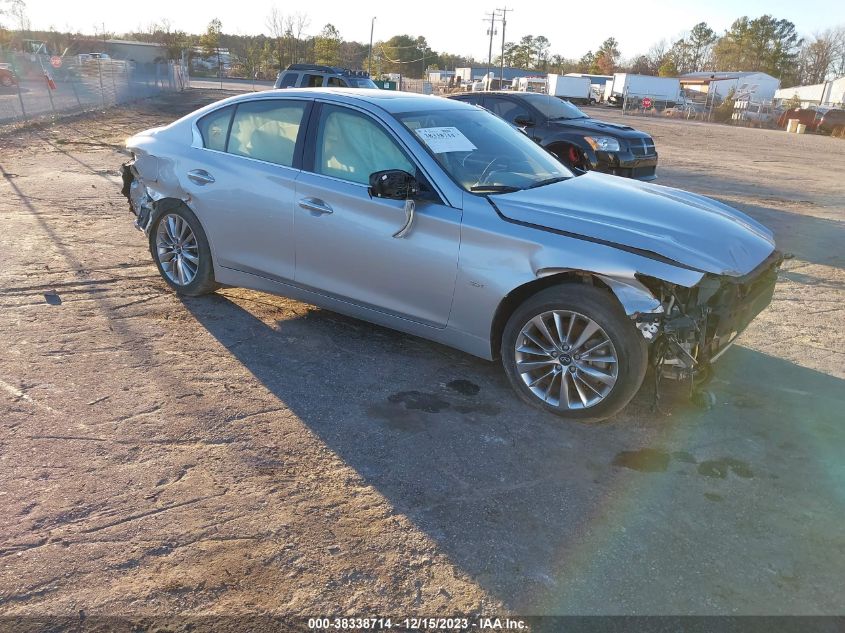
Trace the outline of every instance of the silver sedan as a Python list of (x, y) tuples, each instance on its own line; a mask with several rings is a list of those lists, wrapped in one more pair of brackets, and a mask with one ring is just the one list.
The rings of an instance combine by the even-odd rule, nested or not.
[(177, 292), (191, 296), (212, 292), (221, 284), (245, 287), (290, 297), (446, 344), (488, 360), (500, 358), (510, 382), (522, 400), (563, 417), (594, 421), (612, 416), (633, 399), (651, 366), (657, 386), (661, 377), (698, 382), (709, 377), (711, 364), (770, 301), (781, 259), (769, 230), (734, 209), (695, 194), (597, 173), (575, 174), (513, 127), (481, 108), (446, 99), (388, 91), (305, 89), (246, 94), (209, 105), (167, 126), (143, 132), (126, 141), (134, 157), (123, 169), (124, 190), (163, 278)]

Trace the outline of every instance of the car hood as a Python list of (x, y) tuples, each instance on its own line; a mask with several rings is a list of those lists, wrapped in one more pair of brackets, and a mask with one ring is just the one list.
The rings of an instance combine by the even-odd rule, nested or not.
[(568, 119), (550, 122), (555, 126), (565, 128), (571, 131), (577, 131), (586, 134), (608, 135), (619, 138), (649, 138), (649, 134), (625, 125), (610, 123), (590, 118), (582, 119)]
[(611, 244), (618, 247), (648, 252), (701, 271), (720, 275), (741, 276), (750, 272), (772, 253), (775, 245), (771, 231), (739, 211), (709, 198), (676, 189), (594, 172), (545, 186), (507, 194), (495, 195), (490, 198), (501, 215), (508, 219)]

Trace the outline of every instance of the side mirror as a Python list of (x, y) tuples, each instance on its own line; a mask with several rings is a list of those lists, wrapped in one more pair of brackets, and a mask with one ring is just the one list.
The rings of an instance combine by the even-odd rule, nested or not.
[(385, 170), (372, 173), (369, 178), (369, 192), (372, 197), (402, 200), (409, 199), (413, 199), (418, 193), (419, 188), (415, 177), (408, 173), (402, 170)]
[(522, 115), (514, 118), (514, 124), (519, 127), (526, 128), (532, 127), (536, 124), (534, 120), (527, 116)]

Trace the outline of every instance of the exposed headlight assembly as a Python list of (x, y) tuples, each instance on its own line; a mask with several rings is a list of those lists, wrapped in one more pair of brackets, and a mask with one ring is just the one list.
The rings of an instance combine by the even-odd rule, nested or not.
[(595, 151), (616, 152), (620, 151), (620, 145), (618, 140), (614, 138), (601, 136), (595, 137), (587, 136), (585, 139)]

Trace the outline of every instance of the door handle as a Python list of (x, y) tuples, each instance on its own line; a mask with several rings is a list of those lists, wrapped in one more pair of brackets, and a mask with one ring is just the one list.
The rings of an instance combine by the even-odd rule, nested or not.
[(330, 214), (334, 212), (330, 205), (319, 199), (315, 198), (303, 198), (298, 201), (299, 206), (317, 215)]
[(198, 185), (202, 185), (214, 183), (215, 179), (207, 171), (200, 169), (189, 171), (187, 175), (188, 179)]

